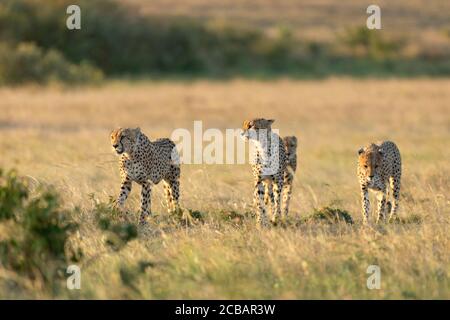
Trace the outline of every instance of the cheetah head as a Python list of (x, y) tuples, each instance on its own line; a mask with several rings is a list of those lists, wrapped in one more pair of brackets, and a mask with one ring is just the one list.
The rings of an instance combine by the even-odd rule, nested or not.
[(294, 136), (287, 136), (283, 138), (283, 140), (286, 150), (288, 154), (294, 154), (296, 153), (297, 145), (297, 138)]
[(382, 158), (383, 160), (383, 151), (378, 145), (374, 144), (370, 144), (369, 146), (358, 149), (358, 170), (360, 174), (364, 180), (370, 183), (377, 177), (380, 177)]
[(110, 136), (111, 142), (113, 148), (119, 155), (123, 153), (131, 153), (135, 145), (138, 136), (140, 132), (140, 128), (130, 129), (132, 128), (121, 129), (123, 128), (117, 128), (112, 131)]
[(249, 120), (245, 120), (243, 123), (242, 131), (241, 136), (246, 140), (253, 139), (257, 139), (257, 135), (258, 135), (260, 130), (265, 130), (270, 132), (271, 128), (272, 123), (276, 120), (270, 119), (268, 120), (263, 118), (259, 118), (257, 119)]

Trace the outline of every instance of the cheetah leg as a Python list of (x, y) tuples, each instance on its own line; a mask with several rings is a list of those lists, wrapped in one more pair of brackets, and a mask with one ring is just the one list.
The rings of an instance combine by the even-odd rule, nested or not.
[(132, 185), (132, 181), (127, 177), (123, 179), (121, 183), (121, 190), (116, 202), (117, 207), (121, 210), (123, 210), (124, 204), (129, 195), (129, 194), (131, 191)]
[(389, 217), (389, 221), (396, 217), (398, 209), (399, 204), (400, 190), (400, 179), (392, 177), (390, 179), (390, 185), (393, 197), (393, 201), (392, 206)]
[(391, 201), (386, 201), (386, 208), (385, 210), (387, 219), (389, 216), (390, 218), (390, 213), (392, 209), (392, 205)]
[(273, 187), (272, 182), (269, 180), (265, 180), (264, 184), (265, 188), (264, 201), (266, 208), (266, 210), (269, 210), (270, 207), (270, 215), (273, 215), (273, 206), (274, 202)]
[(170, 184), (168, 181), (164, 180), (163, 179), (164, 192), (166, 203), (167, 209), (169, 214), (170, 214), (174, 211), (173, 204), (173, 199), (172, 197)]
[(141, 194), (141, 213), (139, 219), (139, 224), (146, 224), (146, 219), (151, 213), (151, 183), (149, 182), (145, 182), (140, 185), (142, 185)]
[(256, 213), (257, 219), (257, 225), (260, 227), (266, 227), (267, 225), (267, 219), (266, 210), (264, 204), (264, 188), (263, 184), (261, 180), (257, 180), (255, 183), (254, 192), (254, 205)]
[(386, 202), (384, 211), (385, 215), (384, 217), (386, 222), (387, 222), (390, 215), (391, 210), (392, 206), (390, 199), (392, 198), (392, 193), (390, 189), (390, 188), (389, 184), (386, 188)]
[(170, 183), (170, 191), (172, 203), (171, 208), (172, 206), (173, 212), (179, 212), (180, 208), (179, 207), (180, 185), (178, 178)]
[(283, 176), (280, 175), (279, 177), (275, 177), (274, 190), (274, 213), (272, 217), (272, 222), (275, 223), (280, 219), (281, 215), (281, 195), (283, 187)]
[(367, 187), (361, 187), (361, 199), (362, 205), (363, 219), (363, 223), (368, 223), (369, 214), (370, 206), (369, 196)]
[(289, 209), (289, 204), (291, 196), (292, 190), (292, 182), (291, 180), (287, 180), (283, 187), (283, 217), (286, 218), (287, 218)]
[(385, 221), (386, 215), (386, 193), (382, 191), (379, 191), (377, 195), (378, 204), (377, 209), (377, 218), (376, 223), (380, 223), (380, 219), (384, 221)]

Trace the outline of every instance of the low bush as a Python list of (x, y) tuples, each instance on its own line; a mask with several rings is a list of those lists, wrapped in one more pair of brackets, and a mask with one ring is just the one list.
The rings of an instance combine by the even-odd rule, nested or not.
[(394, 57), (399, 55), (405, 44), (402, 39), (387, 39), (383, 37), (380, 31), (367, 29), (365, 26), (356, 28), (348, 29), (340, 38), (343, 44), (352, 51), (353, 55), (357, 57), (358, 56), (367, 57), (371, 59), (380, 60)]
[[(95, 202), (93, 213), (95, 217), (97, 225), (102, 231), (106, 233), (106, 244), (110, 246), (113, 250), (117, 251), (121, 249), (131, 240), (138, 236), (136, 225), (134, 222), (123, 221), (121, 212), (115, 208), (114, 203), (111, 198), (108, 203), (99, 202)], [(93, 195), (91, 195), (91, 199), (94, 200)]]
[(0, 223), (7, 224), (7, 233), (0, 242), (0, 265), (5, 268), (30, 280), (39, 282), (43, 288), (54, 292), (58, 290), (65, 275), (65, 271), (68, 265), (79, 260), (83, 256), (81, 251), (70, 247), (68, 243), (69, 237), (78, 227), (71, 218), (70, 212), (65, 211), (60, 208), (58, 195), (50, 189), (42, 189), (31, 195), (28, 189), (26, 181), (17, 175), (15, 171), (4, 173), (0, 170)]
[(94, 83), (100, 81), (103, 77), (102, 71), (86, 63), (75, 64), (68, 61), (64, 57), (59, 51), (52, 49), (45, 51), (32, 43), (20, 43), (16, 46), (5, 43), (0, 43), (0, 84), (15, 84), (31, 82), (45, 84), (52, 82), (77, 83)]

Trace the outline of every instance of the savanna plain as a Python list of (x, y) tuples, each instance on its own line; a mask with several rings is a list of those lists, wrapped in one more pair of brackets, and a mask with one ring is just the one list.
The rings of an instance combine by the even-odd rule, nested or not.
[[(80, 290), (60, 290), (56, 293), (43, 290), (36, 281), (23, 279), (11, 284), (12, 272), (0, 266), (0, 298), (55, 298), (238, 299), (405, 299), (450, 299), (450, 243), (449, 229), (450, 143), (450, 79), (363, 79), (331, 78), (326, 80), (299, 81), (284, 79), (269, 81), (246, 80), (210, 81), (109, 81), (99, 86), (74, 88), (54, 86), (42, 87), (27, 86), (0, 89), (0, 167), (7, 169), (15, 168), (35, 186), (50, 185), (61, 195), (63, 208), (74, 211), (79, 230), (70, 239), (82, 249), (85, 257), (80, 263), (82, 281)], [(169, 137), (176, 128), (186, 128), (192, 132), (194, 120), (201, 120), (204, 128), (231, 129), (240, 127), (243, 120), (257, 117), (273, 118), (282, 135), (297, 135), (299, 164), (294, 183), (289, 223), (258, 231), (252, 213), (252, 178), (250, 164), (220, 165), (182, 164), (181, 207), (192, 216), (189, 223), (166, 214), (162, 186), (153, 188), (152, 216), (147, 230), (118, 250), (112, 250), (105, 243), (104, 235), (95, 225), (93, 212), (98, 204), (106, 203), (120, 191), (117, 158), (110, 147), (109, 134), (114, 127), (140, 127), (150, 138)], [(370, 226), (362, 226), (358, 183), (356, 175), (357, 150), (365, 144), (386, 139), (396, 141), (402, 154), (403, 172), (399, 222), (375, 225), (372, 211)], [(308, 219), (324, 208), (332, 208), (348, 212), (355, 223)], [(135, 184), (126, 206), (130, 220), (136, 221), (140, 204), (140, 188)], [(376, 264), (381, 268), (381, 289), (367, 289), (367, 267)], [(3, 226), (3, 235), (9, 231)]]

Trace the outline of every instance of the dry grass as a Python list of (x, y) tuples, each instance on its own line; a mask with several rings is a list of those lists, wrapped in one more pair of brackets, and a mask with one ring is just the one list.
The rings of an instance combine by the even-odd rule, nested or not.
[[(135, 0), (126, 0), (123, 2), (135, 5), (139, 8), (143, 14), (170, 16), (187, 16), (213, 22), (220, 21), (255, 26), (270, 31), (281, 26), (290, 28), (300, 37), (309, 38), (313, 40), (329, 40), (334, 38), (336, 32), (342, 31), (347, 28), (365, 25), (367, 17), (366, 10), (369, 4), (358, 0), (335, 1), (331, 0), (243, 0), (235, 1), (213, 0), (155, 0), (151, 1)], [(396, 1), (380, 0), (375, 3), (381, 7), (383, 32), (390, 34), (400, 33), (406, 36), (416, 39), (428, 36), (432, 30), (435, 37), (449, 28), (448, 14), (450, 7), (448, 2), (437, 0), (418, 0), (410, 1), (402, 0)]]
[[(71, 89), (30, 87), (0, 90), (0, 149), (0, 167), (17, 169), (40, 183), (52, 184), (61, 192), (67, 208), (81, 207), (78, 219), (84, 225), (76, 240), (84, 249), (86, 258), (82, 265), (82, 291), (61, 293), (58, 297), (85, 298), (449, 298), (449, 225), (450, 91), (450, 80), (364, 80), (330, 79), (323, 81), (304, 81), (279, 80), (272, 82), (262, 82), (238, 80), (227, 82), (164, 82), (110, 83), (101, 87)], [(117, 253), (108, 251), (99, 232), (92, 225), (92, 203), (88, 195), (93, 193), (100, 202), (117, 193), (119, 180), (116, 159), (109, 145), (109, 131), (116, 126), (139, 126), (152, 138), (170, 135), (174, 128), (192, 128), (193, 120), (203, 120), (203, 128), (238, 128), (243, 119), (257, 116), (273, 117), (284, 135), (298, 135), (300, 143), (300, 163), (295, 183), (291, 215), (296, 219), (309, 215), (315, 208), (330, 205), (349, 211), (356, 221), (355, 226), (310, 224), (258, 231), (251, 216), (229, 221), (223, 217), (230, 211), (242, 213), (250, 211), (252, 176), (248, 165), (184, 165), (182, 169), (182, 206), (205, 213), (206, 221), (188, 228), (172, 223), (165, 214), (160, 187), (155, 188), (153, 200), (154, 221), (151, 235), (143, 235)], [(357, 182), (355, 174), (356, 152), (362, 144), (388, 138), (396, 142), (403, 156), (404, 174), (400, 215), (406, 223), (364, 228), (360, 225), (360, 208)], [(28, 283), (12, 288), (6, 279), (14, 277), (0, 267), (0, 297), (48, 297)], [(366, 269), (369, 264), (379, 264), (382, 271), (382, 290), (368, 290)], [(127, 204), (130, 211), (135, 214), (139, 206), (139, 192), (136, 186)], [(143, 272), (138, 270), (141, 261), (149, 263)]]

